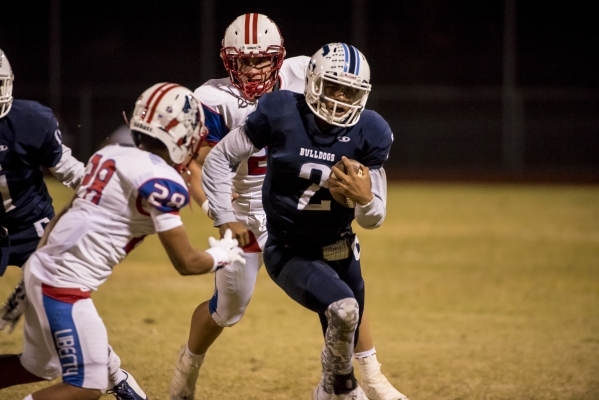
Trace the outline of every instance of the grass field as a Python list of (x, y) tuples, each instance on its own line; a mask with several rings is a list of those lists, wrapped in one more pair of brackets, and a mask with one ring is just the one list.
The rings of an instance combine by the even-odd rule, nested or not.
[[(502, 399), (571, 400), (599, 399), (599, 190), (598, 186), (411, 184), (390, 184), (387, 218), (383, 227), (374, 231), (358, 230), (362, 245), (363, 274), (367, 283), (367, 305), (379, 359), (388, 378), (413, 400), (435, 399), (460, 400)], [(262, 269), (254, 298), (242, 322), (225, 331), (209, 352), (199, 380), (196, 399), (308, 399), (320, 376), (319, 355), (322, 343), (317, 317), (288, 299)], [(152, 400), (168, 399), (168, 386), (179, 346), (186, 341), (190, 316), (196, 305), (212, 296), (212, 276), (182, 277), (174, 271), (156, 237), (151, 237), (135, 250), (93, 297), (107, 327), (111, 343), (122, 359), (124, 368), (133, 373)], [(196, 246), (206, 248), (208, 236), (216, 233), (197, 206), (182, 216)], [(12, 336), (0, 331), (1, 353), (19, 352), (22, 340), (21, 324)], [(0, 301), (6, 297), (19, 278), (20, 271), (12, 266), (0, 283)], [(45, 383), (1, 390), (0, 399), (20, 399)], [(57, 207), (65, 203), (70, 193), (51, 180), (50, 185)]]

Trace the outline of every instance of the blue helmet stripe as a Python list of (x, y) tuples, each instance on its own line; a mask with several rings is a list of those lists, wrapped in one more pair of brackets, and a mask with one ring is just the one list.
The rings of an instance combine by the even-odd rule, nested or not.
[(359, 52), (354, 46), (341, 43), (343, 47), (345, 56), (344, 72), (347, 72), (356, 75), (358, 75), (360, 68), (360, 61)]
[(353, 50), (354, 48), (356, 59), (356, 66), (355, 75), (359, 75), (360, 71), (360, 63), (361, 63), (360, 59), (360, 55), (358, 49), (352, 46)]
[(344, 54), (344, 61), (343, 72), (348, 72), (348, 57), (349, 51), (347, 45), (343, 43), (341, 43), (342, 48), (343, 46)]
[(348, 72), (355, 75), (356, 73), (356, 54), (355, 49), (352, 45), (347, 45), (346, 51), (350, 52), (349, 53), (349, 63)]

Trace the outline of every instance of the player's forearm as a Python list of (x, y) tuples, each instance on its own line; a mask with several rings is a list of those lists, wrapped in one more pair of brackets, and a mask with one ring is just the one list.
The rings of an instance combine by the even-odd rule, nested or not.
[(170, 260), (176, 270), (182, 275), (198, 275), (210, 272), (214, 264), (214, 260), (211, 255), (200, 250), (193, 249), (190, 243), (189, 238), (183, 226), (179, 226), (162, 232), (158, 232), (158, 236), (162, 244), (165, 249)]
[(187, 254), (182, 262), (175, 266), (178, 272), (182, 275), (195, 275), (204, 274), (210, 272), (213, 268), (214, 264), (214, 260), (211, 255), (205, 252), (200, 250), (195, 249)]
[(57, 164), (49, 169), (53, 176), (66, 186), (70, 187), (73, 189), (77, 188), (83, 177), (85, 172), (85, 166), (79, 161), (72, 156), (72, 153), (70, 148), (62, 144), (62, 154), (61, 158)]
[(202, 171), (201, 166), (196, 163), (197, 162), (193, 162), (189, 165), (190, 175), (190, 184), (189, 191), (192, 198), (196, 203), (201, 206), (205, 202), (207, 198), (202, 188), (201, 179), (202, 181)]
[(370, 170), (373, 198), (370, 202), (364, 205), (357, 204), (355, 210), (355, 218), (357, 223), (364, 229), (374, 229), (379, 227), (383, 222), (386, 215), (386, 204), (387, 188), (385, 170), (381, 168)]
[(202, 187), (206, 195), (210, 205), (210, 212), (215, 218), (215, 226), (219, 226), (225, 223), (236, 221), (231, 201), (232, 187), (232, 183), (230, 178), (234, 166), (238, 165), (241, 161), (249, 158), (256, 150), (245, 134), (237, 128), (233, 130), (213, 148), (206, 158), (203, 168)]

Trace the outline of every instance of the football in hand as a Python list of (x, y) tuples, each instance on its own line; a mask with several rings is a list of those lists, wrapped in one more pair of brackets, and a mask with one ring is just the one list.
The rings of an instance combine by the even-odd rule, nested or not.
[[(355, 202), (340, 193), (336, 193), (331, 191), (331, 195), (335, 201), (346, 207), (351, 208), (355, 208)], [(355, 160), (349, 159), (351, 165), (358, 176), (363, 176), (364, 172), (363, 171), (362, 164)], [(342, 160), (341, 160), (334, 165), (344, 173), (347, 174), (347, 170)], [(332, 171), (329, 177), (329, 188), (330, 186), (330, 181), (337, 179)]]

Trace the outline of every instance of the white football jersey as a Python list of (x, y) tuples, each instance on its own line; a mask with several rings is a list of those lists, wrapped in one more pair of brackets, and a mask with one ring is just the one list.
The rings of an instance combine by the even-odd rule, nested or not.
[(133, 147), (116, 145), (106, 146), (94, 154), (86, 167), (86, 174), (78, 189), (72, 206), (59, 220), (50, 234), (47, 244), (33, 254), (40, 262), (31, 264), (31, 272), (46, 284), (56, 287), (76, 287), (86, 290), (96, 290), (110, 275), (114, 266), (122, 261), (147, 235), (172, 229), (183, 224), (178, 211), (188, 203), (189, 197), (185, 182), (178, 172), (157, 155)]
[[(258, 99), (246, 100), (231, 83), (229, 78), (211, 79), (196, 89), (194, 94), (203, 104), (206, 117), (206, 125), (210, 132), (205, 140), (214, 145), (219, 141), (232, 129), (244, 123), (248, 115), (256, 109)], [(261, 188), (266, 171), (267, 154), (264, 148), (238, 166), (236, 173), (232, 178), (233, 191), (240, 196), (232, 203), (237, 215), (249, 215), (263, 212)], [(305, 70), (311, 58), (304, 56), (299, 56), (285, 59), (279, 72), (279, 89), (288, 90), (299, 93), (303, 93), (305, 85)]]

